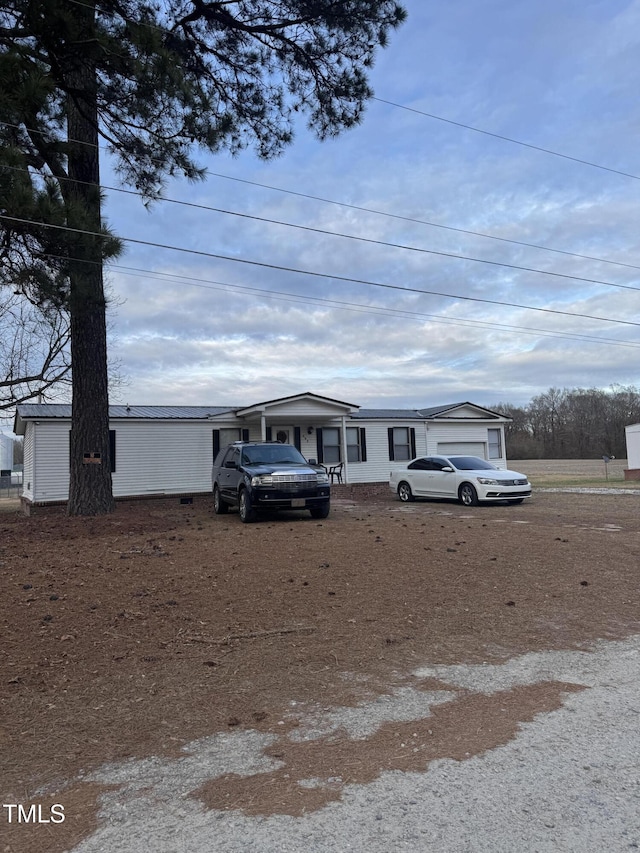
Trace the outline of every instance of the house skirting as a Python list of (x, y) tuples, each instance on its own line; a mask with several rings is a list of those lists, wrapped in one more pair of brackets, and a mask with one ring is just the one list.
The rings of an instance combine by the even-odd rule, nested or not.
[(624, 479), (632, 481), (640, 480), (640, 468), (633, 469), (624, 469)]
[[(336, 500), (352, 500), (356, 502), (370, 500), (393, 499), (389, 486), (387, 482), (371, 482), (369, 483), (333, 484), (331, 488), (331, 497)], [(151, 502), (156, 503), (160, 501), (183, 504), (213, 500), (210, 491), (202, 493), (189, 493), (169, 495), (164, 494), (158, 495), (123, 496), (115, 498), (118, 506), (129, 502)], [(22, 513), (28, 516), (49, 512), (66, 513), (67, 501), (34, 502), (22, 496), (20, 500)]]
[(331, 496), (337, 500), (344, 499), (351, 499), (355, 501), (378, 500), (382, 498), (393, 498), (388, 482), (370, 482), (367, 483), (332, 484), (331, 488)]

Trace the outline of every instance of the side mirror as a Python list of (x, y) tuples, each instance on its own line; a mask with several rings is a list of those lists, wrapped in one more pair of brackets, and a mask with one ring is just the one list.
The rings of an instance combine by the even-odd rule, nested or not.
[(441, 470), (444, 472), (451, 473), (455, 470), (450, 466), (444, 466)]
[(318, 464), (316, 459), (313, 458), (309, 458), (307, 462), (311, 465), (316, 465)]

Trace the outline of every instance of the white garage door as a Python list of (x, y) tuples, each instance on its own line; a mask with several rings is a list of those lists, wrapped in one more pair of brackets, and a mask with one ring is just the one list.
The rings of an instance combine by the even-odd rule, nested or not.
[(438, 442), (438, 453), (446, 456), (457, 455), (477, 456), (483, 459), (486, 458), (486, 445), (481, 442)]

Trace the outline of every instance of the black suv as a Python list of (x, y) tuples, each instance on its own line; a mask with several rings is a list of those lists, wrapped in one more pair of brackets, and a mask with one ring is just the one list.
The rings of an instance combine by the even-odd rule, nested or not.
[(230, 506), (237, 506), (241, 522), (248, 523), (256, 520), (258, 512), (285, 509), (309, 509), (312, 518), (327, 518), (330, 508), (330, 487), (328, 475), (322, 467), (309, 463), (293, 445), (276, 442), (235, 442), (222, 449), (215, 459), (212, 471), (212, 483), (215, 514), (225, 514)]

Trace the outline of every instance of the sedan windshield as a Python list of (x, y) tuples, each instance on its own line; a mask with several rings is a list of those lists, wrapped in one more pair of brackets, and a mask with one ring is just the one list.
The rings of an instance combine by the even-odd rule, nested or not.
[(470, 456), (453, 456), (448, 459), (457, 470), (497, 470), (495, 466), (491, 463), (478, 457)]
[(242, 458), (242, 464), (246, 465), (259, 464), (306, 464), (306, 461), (300, 452), (293, 446), (274, 443), (274, 444), (257, 445), (244, 448)]

